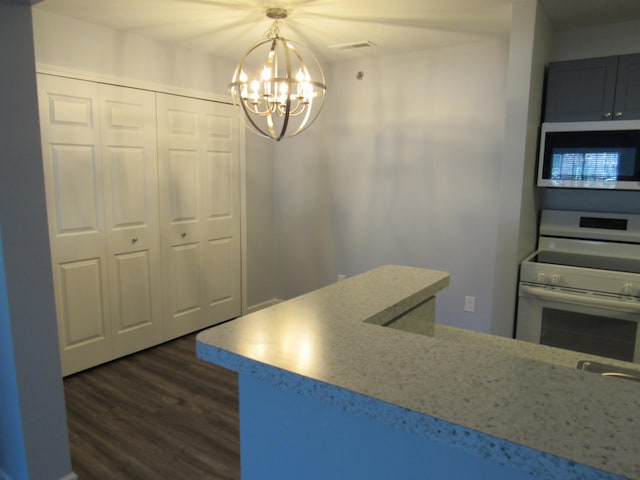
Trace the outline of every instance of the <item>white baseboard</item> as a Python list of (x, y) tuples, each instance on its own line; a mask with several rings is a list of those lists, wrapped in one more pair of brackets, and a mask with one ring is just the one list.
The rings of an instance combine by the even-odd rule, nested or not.
[(251, 306), (247, 308), (247, 310), (246, 314), (248, 314), (256, 312), (265, 308), (267, 308), (282, 302), (282, 300), (280, 299), (275, 298)]
[[(74, 472), (70, 472), (70, 473), (60, 478), (59, 480), (78, 480), (77, 476)], [(4, 471), (0, 469), (0, 480), (12, 480)]]

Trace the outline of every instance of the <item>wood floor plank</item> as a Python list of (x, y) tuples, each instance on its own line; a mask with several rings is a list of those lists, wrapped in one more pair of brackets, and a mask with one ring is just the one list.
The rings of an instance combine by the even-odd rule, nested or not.
[(64, 381), (70, 442), (73, 469), (80, 480), (103, 479), (154, 479), (194, 479), (231, 480), (240, 478), (239, 419), (238, 412), (238, 381), (235, 373), (197, 359), (195, 355), (195, 333), (156, 347), (68, 377)]

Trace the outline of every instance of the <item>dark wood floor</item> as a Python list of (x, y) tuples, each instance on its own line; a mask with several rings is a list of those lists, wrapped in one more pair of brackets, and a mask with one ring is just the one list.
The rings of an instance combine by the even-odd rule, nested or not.
[(195, 356), (195, 334), (193, 334), (90, 370), (67, 377), (64, 382), (73, 468), (79, 480), (102, 479), (175, 479), (240, 479), (238, 399), (237, 377), (235, 373), (199, 360)]

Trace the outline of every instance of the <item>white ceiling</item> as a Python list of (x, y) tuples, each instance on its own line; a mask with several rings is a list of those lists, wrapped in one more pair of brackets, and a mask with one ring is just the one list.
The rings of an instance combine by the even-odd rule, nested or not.
[[(361, 56), (375, 56), (471, 42), (486, 35), (507, 35), (510, 28), (512, 2), (517, 0), (220, 0), (44, 0), (33, 8), (79, 19), (113, 29), (149, 37), (159, 41), (213, 54), (236, 61), (254, 43), (260, 40), (273, 21), (264, 16), (267, 7), (282, 7), (288, 10), (290, 17), (281, 22), (281, 35), (304, 44), (311, 48), (322, 63)], [(640, 0), (540, 0), (555, 27), (559, 29), (640, 19)], [(331, 46), (371, 41), (375, 46), (355, 49), (336, 49)]]

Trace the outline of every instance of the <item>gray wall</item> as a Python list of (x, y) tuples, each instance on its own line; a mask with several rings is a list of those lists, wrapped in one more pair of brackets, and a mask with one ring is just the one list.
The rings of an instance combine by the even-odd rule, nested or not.
[[(512, 326), (518, 262), (535, 247), (537, 214), (542, 192), (533, 186), (544, 64), (546, 60), (631, 52), (638, 43), (637, 22), (555, 33), (552, 40), (549, 23), (535, 0), (526, 0), (514, 4), (512, 38), (487, 38), (486, 42), (374, 59), (345, 61), (327, 67), (329, 90), (326, 107), (316, 125), (301, 136), (273, 144), (247, 133), (247, 303), (252, 306), (277, 298), (288, 298), (334, 281), (339, 272), (350, 276), (383, 263), (402, 263), (446, 270), (452, 274), (452, 286), (439, 296), (438, 322), (510, 336)], [(47, 13), (35, 12), (36, 58), (43, 64), (224, 94), (233, 65), (226, 61)], [(631, 208), (627, 193), (605, 196), (556, 191), (544, 193), (544, 206), (551, 208)], [(465, 295), (477, 297), (476, 313), (463, 312)], [(359, 70), (366, 74), (361, 82), (354, 77)]]
[[(430, 50), (409, 54), (341, 62), (327, 67), (328, 97), (319, 122), (299, 137), (281, 142), (276, 149), (274, 194), (279, 275), (282, 282), (280, 296), (285, 299), (336, 280), (337, 274), (353, 275), (388, 262), (450, 271), (452, 285), (438, 296), (437, 317), (438, 322), (490, 332), (492, 320), (493, 271), (495, 267), (499, 202), (498, 192), (505, 119), (505, 95), (509, 39), (491, 37), (480, 43)], [(477, 297), (476, 314), (463, 312), (465, 294)], [(358, 71), (365, 73), (362, 81), (355, 78)]]
[(0, 287), (0, 308), (0, 346), (3, 356), (14, 355), (0, 364), (1, 387), (0, 400), (0, 475), (19, 480), (46, 480), (63, 478), (71, 473), (63, 391), (57, 335), (45, 204), (35, 79), (31, 11), (29, 6), (0, 2), (0, 135), (0, 172), (0, 226), (3, 237), (3, 260), (6, 277), (6, 292)]
[(247, 132), (246, 139), (246, 207), (247, 277), (248, 301), (249, 307), (258, 308), (273, 301), (276, 296), (277, 288), (277, 279), (275, 263), (274, 214), (273, 202), (274, 164), (274, 149), (272, 141)]
[[(519, 262), (536, 247), (538, 214), (541, 207), (640, 212), (640, 194), (633, 192), (584, 192), (535, 188), (535, 178), (545, 65), (550, 60), (639, 52), (640, 24), (635, 22), (554, 32), (545, 13), (535, 0), (514, 3), (512, 32), (508, 43), (493, 39), (480, 44), (336, 64), (328, 68), (329, 96), (319, 122), (302, 137), (282, 142), (276, 149), (274, 186), (278, 275), (282, 282), (279, 297), (287, 298), (335, 281), (338, 273), (351, 275), (384, 263), (401, 263), (445, 270), (452, 274), (451, 286), (438, 297), (437, 322), (509, 336), (512, 332), (516, 301)], [(463, 311), (464, 295), (477, 296), (477, 309), (474, 315)], [(354, 79), (358, 70), (366, 74), (361, 82)]]
[[(516, 120), (530, 123), (537, 87), (538, 40), (529, 37), (544, 31), (533, 0), (524, 0), (513, 13), (525, 29), (513, 37), (532, 49), (526, 54), (533, 62), (524, 74), (533, 91), (517, 87), (511, 77), (518, 72), (507, 39), (491, 39), (479, 44), (333, 65), (328, 69), (330, 97), (319, 123), (303, 135), (274, 146), (257, 138), (247, 139), (247, 211), (249, 303), (259, 303), (275, 296), (286, 298), (334, 281), (337, 273), (351, 275), (383, 263), (397, 262), (450, 270), (453, 282), (438, 304), (438, 321), (480, 330), (503, 330), (492, 320), (498, 310), (507, 312), (515, 297), (496, 298), (495, 291), (505, 284), (514, 289), (511, 278), (501, 278), (501, 267), (512, 277), (519, 253), (531, 243), (530, 192), (521, 199), (500, 189), (511, 182), (526, 182), (531, 136), (527, 135), (510, 149), (504, 141), (505, 123), (519, 107)], [(29, 8), (0, 3), (0, 62), (1, 142), (0, 211), (9, 304), (0, 306), (3, 354), (10, 343), (15, 354), (15, 383), (13, 392), (2, 391), (2, 415), (15, 408), (7, 395), (20, 402), (26, 462), (34, 479), (60, 478), (70, 471), (54, 315), (37, 122)], [(122, 76), (202, 90), (223, 92), (226, 87), (228, 63), (60, 17), (35, 12), (36, 55), (40, 62), (105, 75)], [(555, 33), (553, 59), (576, 58), (638, 51), (640, 26), (635, 23)], [(592, 203), (619, 209), (639, 204), (637, 194), (620, 193)], [(546, 206), (582, 205), (589, 199), (550, 191), (544, 199)], [(476, 315), (462, 312), (464, 294), (478, 296)], [(1, 469), (24, 468), (0, 455)], [(517, 162), (509, 177), (500, 177), (505, 162)], [(501, 244), (511, 249), (507, 262), (497, 263), (503, 254)], [(7, 305), (10, 315), (11, 339), (7, 335)], [(520, 206), (505, 210), (504, 203), (513, 201)], [(354, 77), (360, 69), (366, 74), (361, 82)], [(282, 279), (282, 286), (274, 285), (273, 279)]]
[(640, 52), (640, 20), (636, 20), (612, 24), (561, 30), (554, 32), (553, 45), (550, 60), (556, 61), (624, 54), (632, 54)]
[(493, 276), (494, 290), (491, 333), (512, 336), (516, 308), (517, 286), (519, 265), (522, 259), (535, 249), (536, 239), (537, 213), (539, 206), (538, 195), (534, 187), (535, 160), (541, 111), (545, 61), (548, 54), (551, 33), (549, 23), (535, 0), (514, 3), (512, 13), (512, 32), (510, 46), (507, 88), (506, 92), (507, 104), (505, 123), (505, 139), (501, 160), (499, 193), (498, 234), (497, 255), (495, 259), (495, 271)]

